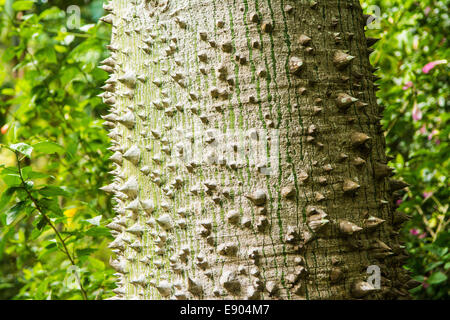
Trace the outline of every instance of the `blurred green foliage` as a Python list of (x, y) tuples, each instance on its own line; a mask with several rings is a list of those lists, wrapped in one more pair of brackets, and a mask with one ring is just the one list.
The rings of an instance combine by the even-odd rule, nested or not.
[[(0, 0), (0, 120), (2, 148), (0, 152), (0, 293), (0, 299), (82, 299), (84, 291), (87, 299), (103, 299), (111, 296), (114, 285), (113, 271), (108, 264), (110, 252), (106, 247), (111, 238), (105, 226), (112, 218), (111, 200), (97, 188), (109, 183), (108, 140), (98, 115), (106, 113), (106, 107), (97, 96), (108, 74), (96, 67), (101, 60), (107, 57), (106, 47), (110, 36), (108, 27), (97, 22), (102, 13), (102, 1), (46, 1), (22, 1)], [(372, 63), (379, 68), (380, 81), (379, 102), (386, 107), (383, 123), (386, 129), (389, 153), (395, 157), (391, 163), (400, 177), (410, 184), (398, 203), (399, 209), (412, 217), (401, 232), (411, 257), (405, 266), (422, 285), (411, 291), (416, 298), (441, 299), (449, 297), (448, 270), (450, 266), (448, 215), (448, 135), (448, 65), (449, 49), (447, 36), (449, 28), (448, 1), (363, 0), (365, 13), (380, 14), (378, 27), (367, 31), (367, 36), (381, 37), (371, 57)], [(69, 22), (76, 22), (72, 5), (78, 5), (81, 13), (80, 25), (74, 28)]]
[(108, 74), (97, 67), (100, 60), (107, 57), (106, 46), (109, 42), (110, 28), (97, 22), (102, 13), (102, 1), (80, 1), (80, 20), (76, 15), (78, 10), (63, 1), (49, 3), (28, 1), (6, 1), (0, 8), (1, 65), (0, 74), (0, 126), (3, 146), (9, 145), (10, 151), (3, 147), (0, 157), (1, 198), (0, 205), (0, 299), (82, 299), (84, 294), (80, 289), (80, 283), (88, 299), (103, 299), (113, 295), (114, 281), (113, 272), (108, 263), (110, 252), (107, 245), (111, 237), (105, 225), (112, 216), (110, 199), (97, 189), (108, 183), (109, 162), (108, 139), (98, 115), (105, 113), (106, 107), (97, 96)]
[(374, 47), (376, 50), (371, 56), (372, 65), (381, 69), (376, 73), (382, 78), (379, 82), (380, 86), (377, 96), (381, 105), (385, 106), (383, 123), (387, 134), (388, 153), (395, 158), (390, 164), (396, 169), (397, 175), (410, 184), (402, 199), (397, 202), (399, 211), (408, 214), (412, 218), (403, 226), (402, 235), (410, 257), (405, 268), (411, 271), (414, 278), (423, 284), (411, 291), (414, 297), (424, 299), (440, 299), (449, 298), (450, 283), (448, 277), (450, 265), (450, 253), (448, 249), (450, 243), (448, 201), (450, 196), (448, 179), (450, 151), (448, 141), (450, 131), (449, 120), (449, 61), (450, 53), (448, 36), (450, 28), (449, 9), (450, 1), (424, 0), (420, 1), (402, 0), (366, 0), (362, 6), (368, 14), (376, 14), (376, 6), (380, 8), (379, 28), (370, 29), (365, 35), (382, 38)]

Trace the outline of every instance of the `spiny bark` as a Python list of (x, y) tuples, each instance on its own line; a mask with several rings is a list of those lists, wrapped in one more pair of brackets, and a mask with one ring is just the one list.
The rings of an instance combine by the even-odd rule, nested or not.
[[(394, 214), (393, 193), (399, 184), (390, 182), (391, 170), (386, 166), (385, 142), (379, 122), (381, 110), (376, 101), (376, 78), (368, 57), (373, 40), (364, 38), (365, 19), (358, 1), (313, 1), (263, 0), (248, 1), (174, 0), (113, 0), (104, 6), (109, 13), (102, 21), (112, 24), (111, 57), (105, 60), (102, 68), (112, 74), (105, 86), (104, 101), (111, 105), (111, 113), (105, 117), (114, 153), (111, 159), (116, 164), (114, 183), (101, 189), (114, 193), (116, 216), (109, 226), (116, 238), (110, 246), (116, 254), (112, 263), (118, 277), (117, 299), (313, 299), (388, 298), (407, 297), (407, 277), (401, 267), (404, 256), (396, 230), (403, 219)], [(371, 265), (380, 266), (382, 275), (381, 288), (376, 290), (367, 280), (366, 268)], [(255, 160), (245, 152), (256, 145), (265, 146)], [(186, 156), (196, 146), (202, 153), (200, 160)], [(217, 132), (225, 135), (230, 149), (221, 148), (223, 142)]]

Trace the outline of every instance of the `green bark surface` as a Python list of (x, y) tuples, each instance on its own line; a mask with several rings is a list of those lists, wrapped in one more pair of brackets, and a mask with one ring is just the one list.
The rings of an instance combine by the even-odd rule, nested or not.
[[(407, 297), (404, 285), (408, 279), (401, 269), (403, 254), (396, 231), (402, 217), (395, 217), (390, 176), (380, 124), (380, 109), (376, 102), (373, 70), (368, 60), (369, 48), (364, 33), (365, 21), (358, 1), (289, 1), (285, 0), (223, 1), (198, 0), (176, 1), (113, 0), (104, 7), (111, 13), (103, 19), (113, 25), (112, 54), (103, 67), (112, 73), (103, 97), (111, 106), (111, 114), (105, 117), (110, 124), (115, 177), (113, 184), (102, 189), (114, 193), (117, 216), (110, 227), (117, 238), (111, 245), (116, 255), (112, 263), (118, 272), (117, 297), (123, 299), (371, 299)], [(381, 269), (381, 288), (376, 288), (368, 279), (367, 267), (376, 265)]]

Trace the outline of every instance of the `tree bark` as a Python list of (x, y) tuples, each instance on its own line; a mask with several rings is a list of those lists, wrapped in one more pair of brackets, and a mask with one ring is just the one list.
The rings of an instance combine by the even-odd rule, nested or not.
[[(375, 41), (364, 36), (365, 19), (358, 1), (206, 0), (113, 0), (104, 6), (108, 14), (102, 20), (113, 25), (111, 57), (103, 62), (103, 69), (111, 73), (102, 98), (111, 106), (111, 113), (104, 117), (112, 142), (115, 182), (101, 189), (114, 194), (116, 216), (109, 226), (116, 238), (110, 245), (116, 255), (111, 262), (118, 275), (117, 299), (373, 299), (407, 297), (407, 276), (401, 267), (404, 256), (396, 231), (403, 218), (395, 214), (393, 191), (403, 186), (390, 180), (391, 172), (385, 152), (385, 140), (379, 123), (381, 111), (376, 100), (376, 77), (369, 61), (370, 45)], [(381, 270), (381, 287), (376, 283), (377, 269)]]

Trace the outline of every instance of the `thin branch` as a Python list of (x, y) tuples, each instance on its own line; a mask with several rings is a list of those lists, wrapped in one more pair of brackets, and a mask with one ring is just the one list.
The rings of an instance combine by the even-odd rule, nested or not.
[[(21, 166), (19, 157), (17, 152), (15, 152), (16, 157), (17, 161), (19, 174), (23, 187), (29, 198), (34, 204), (37, 210), (50, 226), (52, 228), (63, 247), (63, 253), (65, 253), (72, 265), (76, 267), (75, 261), (69, 252), (65, 242), (62, 238), (59, 232), (48, 216), (44, 212), (40, 206), (38, 202), (33, 196), (28, 189), (25, 183), (25, 179), (23, 178)], [(81, 292), (84, 300), (87, 300), (87, 295), (85, 291), (79, 278), (77, 277)]]

